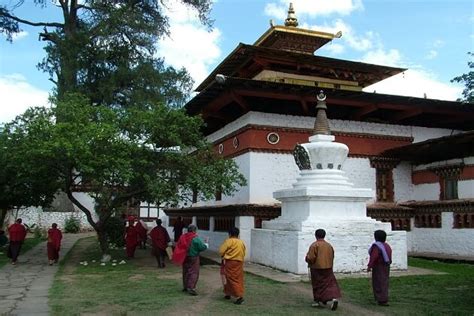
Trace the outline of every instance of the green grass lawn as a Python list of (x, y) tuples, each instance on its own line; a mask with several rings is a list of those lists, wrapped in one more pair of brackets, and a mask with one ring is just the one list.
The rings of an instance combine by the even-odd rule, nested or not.
[[(22, 246), (20, 256), (24, 253), (43, 241), (45, 241), (45, 239), (41, 238), (37, 238), (31, 237), (33, 238), (27, 238)], [(0, 258), (0, 268), (6, 264), (8, 262), (10, 262), (10, 260), (7, 256), (7, 250), (6, 246), (1, 248), (0, 249), (0, 253), (1, 251)]]
[[(316, 313), (322, 315), (373, 315), (377, 314), (394, 315), (474, 315), (474, 265), (435, 262), (421, 259), (410, 259), (409, 265), (431, 269), (448, 273), (441, 275), (410, 276), (391, 278), (390, 291), (390, 307), (375, 306), (368, 279), (343, 279), (339, 281), (344, 295), (339, 308), (336, 312), (325, 309), (317, 309), (309, 307), (312, 299), (310, 285), (304, 282), (287, 284), (277, 282), (249, 274), (245, 275), (246, 301), (242, 306), (233, 305), (231, 301), (224, 300), (217, 266), (202, 266), (198, 288), (198, 296), (193, 297), (181, 292), (181, 269), (171, 264), (164, 269), (156, 269), (148, 251), (141, 250), (141, 257), (122, 265), (110, 265), (102, 266), (92, 260), (100, 257), (98, 246), (92, 237), (79, 241), (61, 264), (59, 272), (50, 291), (50, 304), (53, 315), (76, 315), (85, 313), (111, 315), (141, 314), (178, 315), (190, 314), (197, 315), (312, 315)], [(124, 250), (114, 250), (111, 256), (118, 261), (123, 260)], [(90, 263), (84, 267), (78, 263), (86, 260)]]
[(344, 279), (339, 282), (345, 294), (351, 302), (356, 303), (365, 308), (377, 311), (383, 311), (390, 315), (474, 315), (474, 265), (470, 264), (446, 263), (414, 258), (409, 258), (409, 265), (415, 267), (425, 268), (447, 273), (442, 275), (431, 275), (409, 276), (398, 277), (390, 279), (390, 307), (381, 307), (374, 305), (374, 300), (369, 288), (369, 283), (367, 279)]

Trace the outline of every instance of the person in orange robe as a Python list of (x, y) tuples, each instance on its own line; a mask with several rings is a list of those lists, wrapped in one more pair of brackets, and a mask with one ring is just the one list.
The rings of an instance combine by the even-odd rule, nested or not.
[(223, 260), (223, 269), (226, 280), (224, 286), (225, 299), (230, 299), (232, 295), (237, 298), (234, 303), (239, 305), (244, 302), (244, 270), (243, 268), (246, 249), (244, 242), (239, 239), (239, 228), (234, 227), (229, 230), (229, 236), (219, 248), (219, 252)]
[(49, 265), (51, 265), (58, 262), (61, 243), (62, 237), (62, 231), (57, 228), (57, 224), (53, 222), (52, 227), (52, 228), (48, 230), (47, 254), (48, 255)]
[(15, 223), (11, 225), (8, 229), (10, 240), (7, 256), (12, 260), (11, 262), (14, 266), (17, 262), (17, 260), (21, 250), (21, 247), (26, 237), (27, 231), (25, 227), (22, 223), (22, 218), (18, 218)]
[(128, 220), (128, 224), (126, 228), (125, 238), (126, 250), (126, 254), (128, 258), (134, 258), (135, 251), (137, 246), (139, 242), (139, 236), (138, 231), (135, 225), (135, 217), (129, 215)]
[(165, 258), (167, 254), (166, 249), (170, 241), (170, 237), (166, 229), (162, 225), (162, 220), (157, 218), (156, 222), (157, 226), (152, 229), (150, 233), (150, 237), (152, 242), (152, 254), (156, 257), (158, 268), (165, 268)]

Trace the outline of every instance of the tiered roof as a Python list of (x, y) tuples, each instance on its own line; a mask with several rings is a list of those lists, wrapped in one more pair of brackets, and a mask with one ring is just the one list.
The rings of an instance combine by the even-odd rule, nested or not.
[(298, 28), (298, 21), (291, 5), (284, 26), (272, 25), (253, 45), (239, 44), (213, 71), (196, 89), (200, 93), (187, 103), (186, 108), (189, 114), (196, 115), (201, 113), (207, 125), (205, 133), (211, 133), (250, 111), (307, 116), (315, 116), (316, 95), (323, 88), (327, 96), (328, 118), (335, 119), (377, 122), (381, 123), (469, 130), (474, 129), (474, 106), (456, 102), (362, 92), (363, 88), (404, 71), (405, 69), (324, 57), (314, 55), (314, 51), (333, 40), (341, 36), (340, 32), (334, 34)]

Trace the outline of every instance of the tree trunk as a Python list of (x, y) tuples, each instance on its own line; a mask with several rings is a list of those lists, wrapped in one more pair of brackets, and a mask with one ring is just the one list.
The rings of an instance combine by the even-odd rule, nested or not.
[(101, 262), (108, 262), (111, 260), (111, 256), (108, 254), (109, 248), (106, 231), (103, 225), (99, 225), (97, 230), (96, 228), (96, 230), (98, 237), (99, 244), (101, 251), (102, 255)]
[(5, 219), (7, 211), (6, 209), (0, 209), (0, 229), (4, 228), (3, 227), (3, 226)]

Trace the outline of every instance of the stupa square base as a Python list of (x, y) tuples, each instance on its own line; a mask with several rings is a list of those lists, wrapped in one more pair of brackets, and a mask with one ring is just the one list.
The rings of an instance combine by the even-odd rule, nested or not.
[(285, 271), (297, 274), (306, 274), (308, 270), (305, 256), (309, 247), (315, 240), (314, 232), (318, 227), (326, 230), (326, 240), (331, 243), (335, 251), (334, 271), (341, 273), (354, 273), (366, 270), (368, 259), (368, 248), (373, 242), (373, 232), (378, 229), (384, 229), (387, 233), (387, 241), (393, 249), (391, 269), (407, 270), (407, 254), (406, 231), (391, 231), (390, 223), (383, 223), (368, 219), (368, 221), (313, 222), (313, 226), (306, 222), (301, 231), (293, 231), (270, 229), (252, 229), (251, 234), (252, 246), (251, 261)]

